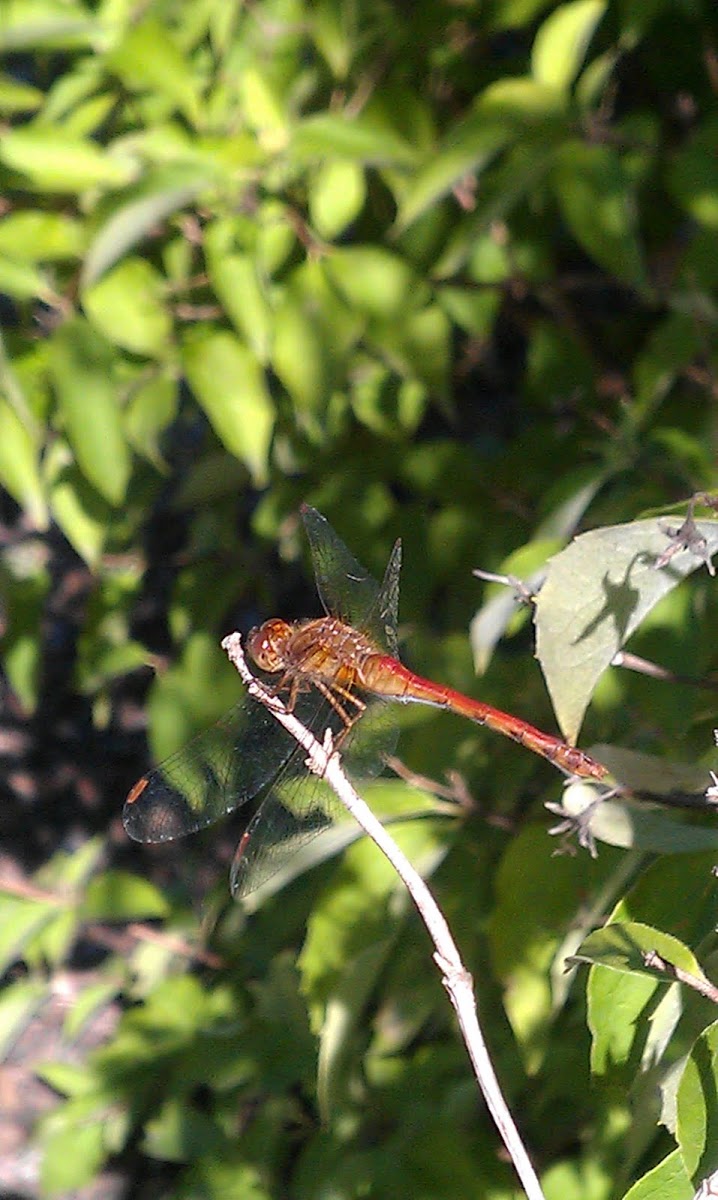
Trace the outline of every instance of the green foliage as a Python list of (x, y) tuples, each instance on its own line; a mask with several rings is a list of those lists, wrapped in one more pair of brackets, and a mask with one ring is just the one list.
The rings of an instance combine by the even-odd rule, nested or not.
[[(299, 606), (302, 498), (324, 510), (360, 560), (380, 576), (396, 535), (404, 538), (402, 633), (415, 668), (466, 690), (499, 707), (585, 737), (625, 792), (596, 806), (593, 786), (574, 783), (563, 796), (560, 826), (599, 855), (554, 858), (539, 804), (558, 802), (557, 775), (516, 746), (427, 710), (401, 710), (401, 754), (424, 790), (381, 780), (366, 791), (434, 886), (476, 979), (487, 1038), (550, 1200), (687, 1199), (716, 1167), (716, 1033), (710, 1000), (645, 961), (654, 950), (703, 985), (716, 975), (713, 824), (656, 802), (701, 799), (713, 759), (716, 587), (705, 567), (717, 545), (715, 512), (703, 508), (687, 542), (676, 535), (691, 495), (715, 490), (718, 173), (714, 82), (706, 0), (510, 0), (351, 4), (342, 0), (200, 0), (191, 4), (13, 0), (0, 22), (0, 304), (1, 665), (18, 707), (42, 723), (52, 682), (54, 608), (63, 561), (83, 575), (87, 596), (77, 640), (65, 653), (68, 678), (101, 732), (121, 721), (123, 687), (149, 663), (158, 670), (145, 702), (153, 754), (167, 755), (233, 703), (237, 682), (217, 644), (230, 625)], [(158, 1194), (192, 1198), (515, 1195), (515, 1182), (477, 1108), (476, 1092), (421, 929), (389, 871), (348, 825), (238, 908), (198, 870), (214, 840), (181, 847), (170, 886), (165, 859), (117, 860), (117, 840), (77, 842), (75, 824), (44, 867), (0, 892), (0, 1047), (10, 1055), (86, 939), (99, 938), (107, 956), (75, 995), (62, 1032), (73, 1047), (97, 1013), (114, 1012), (113, 1030), (91, 1054), (35, 1065), (62, 1100), (37, 1129), (45, 1194), (79, 1194), (115, 1155), (139, 1177), (157, 1171)], [(472, 566), (542, 586), (536, 607), (537, 670), (529, 612), (495, 583), (482, 602)], [(620, 669), (622, 652), (659, 665), (664, 679)], [(106, 784), (116, 811), (120, 769), (111, 752)]]

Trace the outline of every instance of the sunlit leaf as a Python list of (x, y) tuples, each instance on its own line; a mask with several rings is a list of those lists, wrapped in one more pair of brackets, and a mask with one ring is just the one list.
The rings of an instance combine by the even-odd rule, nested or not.
[(477, 178), (500, 152), (522, 135), (542, 126), (546, 127), (548, 139), (550, 127), (562, 116), (563, 103), (559, 93), (530, 79), (505, 79), (491, 85), (478, 98), (470, 115), (460, 120), (445, 136), (442, 143), (417, 174), (399, 209), (397, 223), (401, 229), (414, 221), (432, 204), (445, 195), (461, 180), (468, 175)]
[(680, 1150), (675, 1150), (649, 1171), (625, 1193), (623, 1200), (694, 1200), (695, 1191), (687, 1171)]
[(348, 117), (341, 114), (324, 113), (307, 118), (298, 126), (291, 143), (292, 154), (299, 159), (319, 159), (328, 156), (367, 165), (381, 163), (411, 164), (415, 157), (415, 152), (395, 130), (375, 119), (364, 114), (354, 117)]
[[(0, 999), (0, 1055), (5, 1059), (15, 1040), (19, 1038), (24, 1030), (46, 1002), (48, 997), (48, 985), (44, 979), (34, 979), (20, 978), (4, 986)], [(0, 909), (3, 902), (0, 897)]]
[(0, 483), (19, 504), (24, 507), (32, 524), (37, 528), (47, 528), (48, 515), (45, 491), (39, 470), (39, 445), (34, 430), (30, 430), (20, 419), (8, 401), (0, 398)]
[(168, 901), (153, 884), (139, 876), (120, 871), (106, 871), (92, 879), (88, 884), (81, 908), (83, 918), (91, 920), (121, 921), (158, 918), (168, 915)]
[(606, 8), (605, 0), (574, 0), (558, 6), (542, 24), (535, 39), (532, 51), (532, 73), (538, 82), (564, 90), (573, 82), (583, 62), (587, 47)]
[(290, 293), (275, 311), (274, 326), (274, 342), (272, 350), (272, 366), (300, 413), (316, 414), (322, 412), (329, 392), (331, 360), (322, 330), (306, 311), (300, 297)]
[(274, 406), (268, 391), (263, 371), (254, 353), (229, 332), (206, 329), (189, 335), (185, 341), (183, 357), (189, 383), (218, 436), (228, 450), (247, 466), (256, 484), (264, 483), (267, 477), (269, 450), (275, 417)]
[(624, 922), (608, 925), (590, 934), (579, 946), (573, 957), (578, 961), (608, 967), (617, 971), (645, 974), (665, 982), (669, 978), (661, 969), (646, 964), (645, 956), (653, 950), (671, 964), (704, 982), (705, 977), (695, 957), (689, 949), (675, 938), (664, 932), (636, 922)]
[(85, 292), (83, 298), (83, 305), (89, 318), (109, 341), (135, 353), (159, 357), (166, 355), (172, 324), (167, 307), (167, 287), (162, 277), (145, 259), (133, 258), (126, 259)]
[(108, 55), (108, 63), (118, 74), (127, 88), (134, 91), (152, 89), (176, 106), (193, 126), (199, 123), (200, 109), (194, 76), (168, 25), (150, 16), (136, 24), (129, 25), (124, 36)]
[(178, 173), (160, 175), (155, 179), (151, 177), (137, 198), (122, 192), (122, 202), (100, 226), (85, 257), (82, 270), (82, 283), (87, 289), (128, 250), (134, 247), (157, 225), (173, 213), (189, 205), (206, 184), (206, 180), (198, 173), (198, 167), (193, 167), (191, 180), (184, 178), (190, 171)]
[(687, 1172), (693, 1177), (703, 1178), (718, 1171), (718, 1021), (703, 1032), (693, 1046), (684, 1070), (677, 1095), (677, 1137)]
[(373, 246), (353, 246), (337, 249), (327, 261), (327, 273), (349, 304), (359, 311), (380, 319), (395, 319), (409, 308), (416, 308), (427, 302), (430, 294), (426, 286), (420, 286), (414, 271), (403, 259), (387, 250)]
[(51, 356), (52, 373), (68, 437), (83, 473), (100, 495), (112, 504), (119, 504), (124, 497), (131, 469), (130, 456), (122, 424), (117, 392), (112, 379), (113, 359), (108, 344), (93, 331), (90, 325), (79, 318), (64, 325), (53, 340)]
[(78, 554), (88, 563), (94, 566), (99, 562), (111, 521), (111, 508), (87, 481), (82, 473), (71, 459), (67, 445), (57, 442), (50, 450), (45, 460), (50, 508), (54, 519)]
[(223, 253), (211, 255), (209, 264), (212, 283), (225, 311), (238, 331), (246, 340), (260, 363), (267, 363), (272, 334), (272, 314), (266, 291), (259, 280), (256, 262), (249, 255)]
[(309, 198), (310, 213), (313, 225), (321, 236), (331, 240), (343, 232), (358, 216), (365, 201), (366, 189), (364, 173), (360, 166), (355, 163), (338, 160), (328, 162), (321, 167), (315, 176)]
[[(546, 581), (538, 596), (536, 610), (537, 652), (561, 729), (569, 741), (575, 741), (595, 684), (612, 659), (659, 600), (705, 562), (688, 549), (680, 551), (664, 566), (658, 567), (660, 557), (671, 545), (657, 520), (645, 520), (623, 525), (601, 528), (582, 535), (549, 563)], [(718, 522), (698, 521), (697, 532), (705, 538), (707, 555), (718, 552)]]
[(136, 176), (138, 168), (136, 161), (129, 156), (109, 153), (106, 149), (89, 140), (71, 137), (60, 129), (26, 126), (6, 131), (0, 141), (0, 162), (25, 177), (29, 186), (42, 192), (77, 193), (94, 186), (120, 187), (128, 184)]
[(78, 256), (83, 248), (85, 235), (81, 222), (61, 213), (33, 211), (19, 211), (10, 213), (0, 221), (0, 251), (19, 261), (30, 262), (57, 261)]

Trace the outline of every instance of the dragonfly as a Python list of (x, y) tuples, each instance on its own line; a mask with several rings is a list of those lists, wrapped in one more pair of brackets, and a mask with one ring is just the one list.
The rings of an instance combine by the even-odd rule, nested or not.
[[(246, 648), (259, 678), (269, 685), (320, 742), (328, 729), (351, 775), (368, 777), (380, 770), (396, 744), (397, 728), (389, 702), (426, 704), (456, 713), (508, 737), (554, 764), (568, 775), (601, 780), (608, 771), (584, 751), (538, 729), (526, 721), (412, 672), (399, 659), (397, 635), (401, 542), (395, 543), (381, 585), (360, 565), (321, 513), (305, 504), (301, 510), (324, 616), (293, 622), (274, 617), (249, 633)], [(342, 807), (320, 787), (309, 784), (305, 752), (261, 703), (245, 694), (226, 716), (134, 784), (125, 803), (122, 820), (129, 837), (142, 842), (165, 842), (204, 828), (263, 793), (260, 804), (241, 839), (232, 864), (230, 882), (233, 895), (240, 897), (250, 893), (285, 864), (307, 841), (332, 825)]]

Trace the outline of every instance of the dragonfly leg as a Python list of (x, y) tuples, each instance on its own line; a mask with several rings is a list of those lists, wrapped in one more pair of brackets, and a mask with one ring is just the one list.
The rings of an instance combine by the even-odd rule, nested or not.
[[(323, 680), (315, 680), (314, 685), (338, 714), (345, 727), (335, 737), (335, 745), (339, 745), (362, 714), (366, 709), (366, 703), (349, 690), (339, 684), (327, 685)], [(356, 712), (350, 713), (341, 700), (354, 706)]]
[(265, 685), (273, 695), (282, 697), (283, 692), (285, 694), (284, 703), (288, 712), (293, 713), (295, 709), (299, 693), (311, 690), (310, 685), (303, 683), (298, 675), (294, 672), (286, 671), (277, 683), (270, 685)]

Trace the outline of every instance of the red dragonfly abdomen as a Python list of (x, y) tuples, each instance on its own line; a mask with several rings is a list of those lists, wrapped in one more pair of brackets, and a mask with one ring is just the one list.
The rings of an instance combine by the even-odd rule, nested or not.
[(373, 655), (365, 659), (358, 674), (359, 685), (368, 691), (405, 702), (419, 702), (448, 710), (509, 737), (570, 773), (589, 778), (603, 779), (608, 773), (605, 767), (578, 748), (571, 746), (554, 736), (544, 733), (523, 720), (458, 692), (453, 689), (418, 676), (390, 656)]

